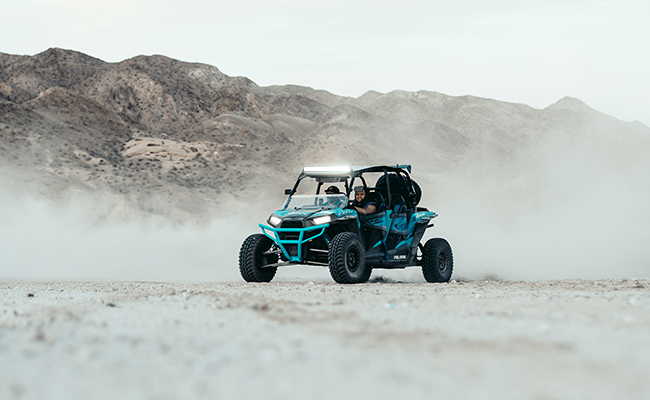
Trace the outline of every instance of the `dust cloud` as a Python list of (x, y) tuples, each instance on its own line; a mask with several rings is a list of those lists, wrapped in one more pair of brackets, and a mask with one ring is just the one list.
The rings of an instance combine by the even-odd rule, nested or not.
[[(97, 199), (86, 195), (62, 204), (36, 199), (24, 193), (9, 190), (13, 185), (5, 184), (0, 186), (0, 281), (32, 280), (99, 280), (122, 281), (224, 282), (241, 281), (238, 268), (238, 254), (241, 244), (248, 235), (261, 232), (257, 224), (264, 221), (272, 210), (281, 207), (284, 196), (280, 193), (273, 194), (262, 200), (259, 206), (233, 202), (230, 214), (202, 224), (190, 223), (179, 225), (159, 217), (139, 214), (133, 210), (127, 211), (130, 221), (107, 221), (98, 214), (100, 209), (104, 214), (108, 207), (96, 204)], [(304, 267), (281, 269), (275, 279), (279, 281), (329, 281), (329, 274), (326, 268)]]
[[(439, 214), (423, 240), (433, 237), (445, 237), (453, 247), (455, 262), (454, 279), (479, 280), (485, 279), (520, 280), (638, 278), (650, 276), (650, 253), (646, 244), (650, 232), (650, 140), (633, 146), (613, 148), (596, 147), (586, 142), (560, 143), (542, 146), (529, 155), (510, 162), (467, 162), (464, 167), (442, 173), (427, 170), (426, 163), (413, 160), (413, 175), (423, 188), (422, 205)], [(0, 280), (126, 280), (169, 281), (240, 281), (237, 262), (239, 247), (248, 235), (259, 232), (258, 224), (283, 203), (282, 193), (271, 193), (257, 205), (233, 204), (234, 209), (230, 216), (217, 218), (202, 225), (190, 224), (176, 226), (161, 219), (133, 219), (129, 222), (109, 222), (98, 224), (85, 199), (71, 202), (64, 206), (5, 191), (0, 188)], [(278, 281), (331, 281), (327, 269), (319, 267), (291, 267), (280, 269), (276, 277)], [(380, 270), (373, 272), (373, 278), (384, 277), (391, 281), (423, 282), (419, 267), (394, 271)]]
[(430, 232), (447, 238), (453, 247), (455, 258), (455, 276), (470, 279), (498, 278), (508, 280), (594, 279), (644, 277), (650, 276), (650, 252), (646, 243), (650, 232), (650, 143), (646, 141), (627, 148), (595, 147), (587, 142), (559, 145), (555, 143), (539, 150), (537, 154), (519, 163), (500, 165), (473, 165), (437, 184), (426, 184), (424, 203), (429, 202), (440, 216), (434, 220), (436, 227)]
[(239, 278), (237, 267), (237, 252), (241, 239), (247, 234), (242, 230), (243, 222), (236, 217), (220, 219), (205, 226), (187, 226), (176, 227), (160, 221), (135, 220), (128, 223), (106, 223), (98, 226), (94, 224), (93, 216), (82, 208), (74, 205), (62, 206), (27, 198), (18, 203), (5, 201), (0, 211), (0, 280), (129, 280), (164, 281), (231, 281)]

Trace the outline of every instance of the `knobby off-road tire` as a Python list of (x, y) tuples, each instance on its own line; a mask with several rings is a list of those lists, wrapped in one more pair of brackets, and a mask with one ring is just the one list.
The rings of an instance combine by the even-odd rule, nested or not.
[(242, 244), (239, 255), (239, 267), (241, 275), (246, 282), (270, 282), (276, 274), (277, 267), (272, 267), (262, 268), (263, 265), (273, 264), (278, 262), (278, 258), (277, 254), (263, 254), (272, 247), (273, 241), (262, 234), (252, 234)]
[(427, 282), (447, 282), (450, 280), (453, 270), (453, 256), (451, 248), (448, 242), (442, 238), (436, 238), (432, 239), (429, 239), (424, 246), (422, 257), (422, 270), (424, 277)]
[(361, 283), (367, 282), (370, 277), (372, 271), (371, 267), (365, 264), (365, 252), (363, 244), (359, 236), (350, 232), (344, 232), (336, 235), (332, 241), (329, 250), (329, 268), (332, 278), (338, 283), (346, 284)]

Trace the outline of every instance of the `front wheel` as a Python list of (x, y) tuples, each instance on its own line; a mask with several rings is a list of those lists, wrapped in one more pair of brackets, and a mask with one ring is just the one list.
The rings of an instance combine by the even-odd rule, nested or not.
[(364, 283), (368, 281), (372, 271), (371, 267), (365, 265), (365, 249), (359, 236), (350, 232), (343, 232), (336, 235), (332, 241), (329, 250), (329, 268), (332, 278), (338, 283), (348, 284), (357, 283)]
[(422, 257), (422, 270), (424, 277), (427, 282), (447, 282), (450, 280), (453, 270), (453, 256), (451, 248), (448, 242), (442, 238), (434, 238), (427, 241), (424, 247)]
[(266, 265), (278, 263), (278, 255), (269, 251), (273, 243), (273, 241), (263, 234), (252, 234), (243, 243), (240, 249), (239, 258), (239, 267), (241, 275), (246, 282), (270, 282), (276, 274), (277, 267), (263, 267)]

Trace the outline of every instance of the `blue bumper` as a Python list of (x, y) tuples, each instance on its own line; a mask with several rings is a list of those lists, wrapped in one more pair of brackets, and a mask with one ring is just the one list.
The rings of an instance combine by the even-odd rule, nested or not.
[[(329, 224), (318, 225), (301, 228), (275, 228), (260, 223), (259, 226), (264, 234), (276, 243), (286, 258), (290, 262), (302, 262), (303, 260), (302, 253), (303, 245), (308, 242), (323, 235)], [(298, 239), (281, 239), (280, 235), (281, 233), (298, 234)], [(288, 245), (296, 245), (296, 255), (292, 257), (286, 247)], [(321, 230), (315, 234), (305, 238), (305, 233)], [(273, 232), (273, 235), (269, 234), (267, 231)]]

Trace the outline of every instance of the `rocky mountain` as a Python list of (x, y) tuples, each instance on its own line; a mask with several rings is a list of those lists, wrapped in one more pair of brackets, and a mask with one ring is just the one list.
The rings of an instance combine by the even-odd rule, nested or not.
[(183, 62), (162, 56), (140, 56), (112, 64), (75, 51), (53, 48), (34, 56), (0, 54), (0, 173), (5, 182), (31, 194), (66, 201), (82, 194), (101, 201), (104, 218), (126, 218), (139, 213), (158, 215), (178, 221), (201, 220), (226, 211), (239, 201), (260, 202), (291, 184), (302, 165), (331, 164), (411, 163), (420, 174), (433, 181), (471, 166), (484, 169), (492, 165), (512, 165), (537, 156), (559, 142), (596, 143), (605, 147), (628, 148), (650, 137), (650, 128), (640, 123), (626, 123), (592, 109), (578, 99), (564, 98), (544, 109), (470, 96), (453, 97), (430, 91), (381, 93), (370, 91), (357, 98), (338, 96), (325, 91), (292, 85), (261, 87), (245, 77), (229, 77), (210, 65)]

